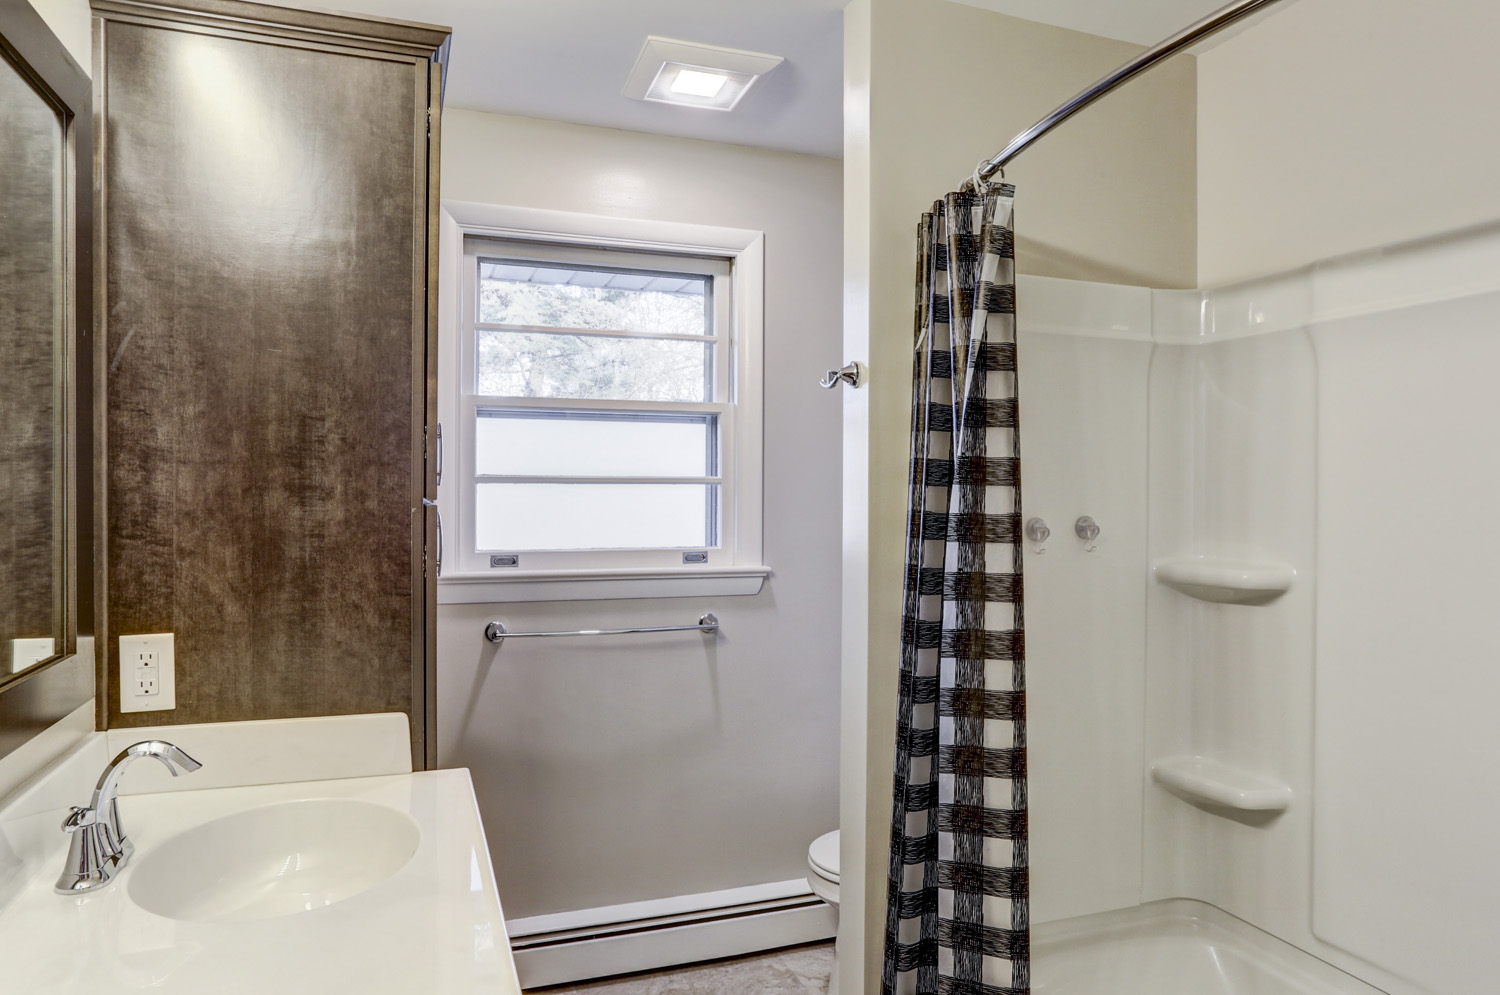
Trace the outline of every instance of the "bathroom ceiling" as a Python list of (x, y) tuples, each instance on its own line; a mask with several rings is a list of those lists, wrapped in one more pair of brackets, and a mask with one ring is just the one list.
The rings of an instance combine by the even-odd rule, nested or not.
[[(321, 5), (361, 13), (448, 25), (454, 30), (445, 106), (833, 156), (842, 155), (842, 11), (847, 0), (310, 0)], [(621, 91), (648, 35), (779, 55), (787, 61), (755, 84), (732, 113), (628, 99)]]
[[(359, 13), (449, 25), (455, 30), (447, 97), (448, 106), (831, 156), (842, 155), (842, 10), (848, 0), (321, 0), (323, 4)], [(645, 38), (651, 34), (784, 56), (785, 63), (756, 84), (737, 109), (729, 113), (637, 101), (620, 93)], [(1149, 45), (1223, 4), (1223, 0), (959, 0), (970, 5), (1065, 27)]]

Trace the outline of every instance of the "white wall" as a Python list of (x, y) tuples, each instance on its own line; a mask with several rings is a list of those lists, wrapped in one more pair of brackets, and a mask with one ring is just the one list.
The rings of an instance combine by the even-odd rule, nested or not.
[[(438, 619), (440, 763), (473, 771), (507, 916), (514, 919), (803, 877), (808, 843), (837, 825), (840, 397), (816, 385), (823, 370), (841, 364), (839, 311), (840, 167), (836, 160), (451, 109), (443, 120), (442, 191), (446, 199), (765, 231), (765, 562), (776, 572), (754, 597), (441, 606)], [(719, 616), (723, 631), (716, 642), (692, 634), (621, 639), (511, 641), (497, 651), (480, 634), (487, 619), (501, 618), (516, 631), (688, 623), (710, 609)]]
[[(845, 546), (841, 928), (842, 994), (854, 995), (877, 983), (884, 916), (909, 439), (914, 233), (920, 215), (1016, 134), (1076, 91), (1140, 51), (1135, 46), (937, 0), (855, 0), (845, 10), (845, 354), (871, 366), (869, 388), (845, 393)], [(1017, 187), (1017, 268), (1022, 274), (1116, 283), (1193, 287), (1196, 277), (1194, 68), (1190, 58), (1167, 65), (1117, 94), (1107, 111), (1087, 110), (1016, 163), (1007, 176)], [(1041, 679), (1043, 700), (1031, 699), (1034, 712), (1050, 715), (1046, 694), (1068, 694), (1110, 661), (1107, 629), (1074, 633), (1053, 645), (1058, 652), (1084, 651)], [(1139, 769), (1139, 739), (1132, 742), (1127, 721), (1085, 748), (1109, 771), (1124, 752)], [(1031, 740), (1043, 769), (1068, 770), (1080, 763), (1075, 744), (1047, 738), (1036, 722)], [(1093, 493), (1081, 485), (1056, 504), (1063, 536)], [(1128, 891), (1120, 876), (1136, 873), (1125, 863), (1092, 898), (1112, 904)], [(1024, 499), (1031, 505), (1036, 448), (1023, 441)], [(1023, 440), (1032, 429), (1025, 385), (1020, 415)], [(1114, 568), (1105, 557), (1075, 569), (1106, 572)], [(1058, 900), (1052, 915), (1087, 907), (1072, 900)], [(1105, 682), (1133, 680), (1128, 665)], [(1064, 368), (1070, 361), (1065, 352), (1052, 357)]]
[(1200, 285), (1212, 286), (1269, 274), (1343, 253), (1442, 232), (1500, 217), (1500, 187), (1493, 181), (1500, 159), (1500, 132), (1490, 125), (1490, 105), (1500, 79), (1494, 48), (1500, 33), (1500, 6), (1485, 0), (1412, 3), (1407, 0), (1298, 0), (1198, 57), (1198, 238)]

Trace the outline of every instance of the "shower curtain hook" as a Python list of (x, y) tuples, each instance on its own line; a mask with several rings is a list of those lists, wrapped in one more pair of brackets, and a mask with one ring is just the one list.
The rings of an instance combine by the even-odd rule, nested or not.
[[(976, 193), (981, 193), (990, 185), (990, 181), (984, 179), (981, 174), (990, 160), (982, 159), (977, 163), (970, 180)], [(1000, 181), (1004, 183), (1005, 177), (1004, 165), (996, 167)]]
[(976, 165), (971, 175), (970, 182), (973, 190), (976, 195), (983, 195), (988, 186), (988, 182), (982, 178), (981, 172), (987, 161), (982, 158)]

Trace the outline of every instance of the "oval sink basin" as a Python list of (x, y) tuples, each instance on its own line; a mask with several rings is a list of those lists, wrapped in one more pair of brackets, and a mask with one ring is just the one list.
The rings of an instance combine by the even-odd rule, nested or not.
[(140, 859), (130, 873), (128, 896), (145, 910), (168, 918), (196, 921), (244, 921), (282, 916), (324, 907), (363, 892), (399, 871), (414, 855), (421, 836), (417, 824), (405, 814), (385, 806), (353, 800), (313, 799), (265, 806), (213, 820), (174, 836)]

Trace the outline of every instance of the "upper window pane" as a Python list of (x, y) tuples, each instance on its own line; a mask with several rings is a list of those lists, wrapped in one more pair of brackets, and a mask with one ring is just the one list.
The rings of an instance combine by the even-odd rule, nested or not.
[(673, 339), (651, 339), (634, 337), (485, 330), (476, 332), (476, 389), (481, 396), (695, 402), (712, 401), (713, 346), (710, 342)]
[(713, 335), (708, 304), (710, 278), (702, 275), (619, 270), (500, 259), (480, 259), (478, 321), (488, 323), (671, 335)]

